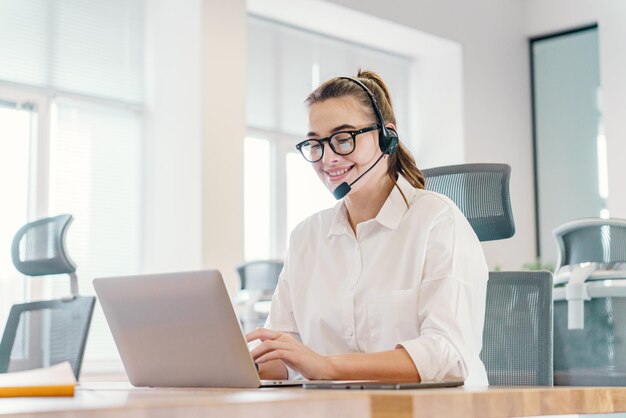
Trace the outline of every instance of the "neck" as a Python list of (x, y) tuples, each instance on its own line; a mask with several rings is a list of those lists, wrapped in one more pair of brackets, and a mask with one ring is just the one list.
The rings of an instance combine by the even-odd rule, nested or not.
[(375, 179), (371, 179), (359, 189), (348, 194), (344, 200), (347, 209), (352, 230), (356, 233), (356, 227), (359, 223), (374, 219), (380, 211), (392, 190), (395, 184), (384, 171), (384, 175)]

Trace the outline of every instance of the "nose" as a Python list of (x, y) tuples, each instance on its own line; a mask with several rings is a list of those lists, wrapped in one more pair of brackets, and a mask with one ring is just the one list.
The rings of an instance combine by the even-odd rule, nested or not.
[(324, 153), (322, 158), (322, 162), (325, 164), (329, 164), (336, 163), (341, 157), (340, 155), (336, 154), (332, 148), (331, 147), (329, 143), (325, 143), (322, 145), (326, 148), (324, 148)]

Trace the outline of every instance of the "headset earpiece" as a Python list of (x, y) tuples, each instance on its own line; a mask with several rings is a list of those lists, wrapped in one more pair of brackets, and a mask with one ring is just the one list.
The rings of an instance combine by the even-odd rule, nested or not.
[(380, 132), (379, 141), (379, 145), (384, 154), (391, 155), (396, 152), (398, 145), (399, 141), (397, 133), (392, 129), (387, 128), (383, 127)]

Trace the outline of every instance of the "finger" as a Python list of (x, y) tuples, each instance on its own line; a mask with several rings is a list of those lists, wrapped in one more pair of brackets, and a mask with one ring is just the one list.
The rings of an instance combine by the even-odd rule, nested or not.
[(289, 349), (289, 344), (282, 342), (274, 340), (267, 340), (261, 344), (253, 349), (250, 353), (253, 358), (254, 359), (268, 352), (279, 349)]
[(269, 339), (275, 339), (281, 336), (283, 334), (280, 332), (271, 330), (264, 328), (259, 328), (251, 332), (246, 335), (246, 341), (248, 342), (259, 339), (263, 341)]
[(260, 364), (270, 361), (275, 360), (283, 360), (286, 364), (291, 364), (292, 354), (289, 350), (281, 349), (277, 349), (279, 350), (274, 350), (267, 353), (254, 360)]

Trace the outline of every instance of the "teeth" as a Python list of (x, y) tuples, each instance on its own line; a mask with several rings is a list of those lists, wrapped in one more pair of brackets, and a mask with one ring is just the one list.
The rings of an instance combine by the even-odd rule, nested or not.
[(336, 171), (329, 171), (328, 174), (330, 174), (332, 176), (338, 176), (343, 174), (349, 170), (349, 168), (347, 168), (342, 170)]

